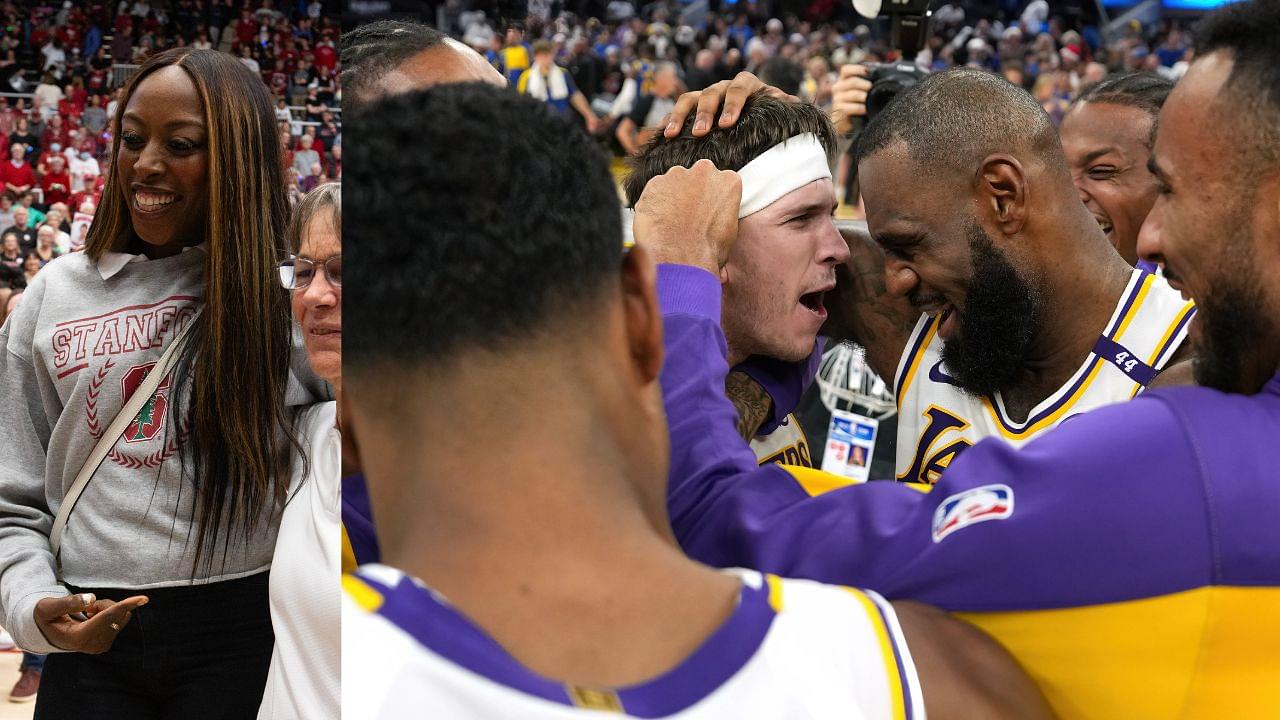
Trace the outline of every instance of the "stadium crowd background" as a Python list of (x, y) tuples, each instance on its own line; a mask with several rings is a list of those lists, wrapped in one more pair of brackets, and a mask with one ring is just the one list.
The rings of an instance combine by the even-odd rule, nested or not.
[(152, 54), (178, 46), (212, 48), (233, 54), (260, 75), (275, 97), (280, 138), (292, 197), (341, 176), (341, 100), (337, 45), (340, 30), (338, 0), (194, 0), (53, 2), (25, 0), (0, 3), (0, 142), (6, 157), (0, 170), (0, 322), (37, 270), (58, 255), (80, 249), (103, 187), (114, 133), (113, 122), (119, 93), (134, 70)]
[[(340, 33), (338, 0), (178, 0), (56, 3), (24, 0), (0, 3), (0, 143), (6, 157), (0, 165), (0, 323), (16, 306), (24, 289), (44, 265), (60, 255), (81, 250), (109, 172), (117, 101), (133, 72), (151, 55), (175, 47), (190, 46), (230, 52), (261, 77), (274, 96), (286, 178), (292, 201), (321, 183), (341, 178), (341, 94), (337, 45)], [(31, 702), (38, 693), (43, 657), (24, 652), (20, 676), (10, 693), (10, 701)], [(14, 645), (7, 632), (0, 630), (0, 650)]]
[[(884, 62), (901, 58), (888, 42), (888, 22), (859, 18), (848, 1), (816, 0), (805, 5), (776, 2), (684, 3), (666, 0), (641, 5), (625, 0), (572, 0), (563, 4), (531, 0), (526, 15), (512, 18), (501, 5), (449, 0), (436, 6), (435, 25), (481, 52), (516, 86), (538, 52), (546, 52), (570, 75), (572, 86), (589, 103), (590, 113), (567, 101), (560, 105), (578, 110), (579, 120), (621, 155), (635, 148), (617, 129), (628, 116), (641, 129), (646, 116), (661, 119), (670, 101), (682, 90), (698, 90), (743, 71), (826, 108), (841, 65)], [(999, 73), (1030, 91), (1057, 122), (1082, 88), (1117, 72), (1148, 70), (1177, 80), (1192, 59), (1186, 30), (1193, 18), (1148, 16), (1106, 31), (1092, 3), (1049, 3), (1044, 0), (965, 1), (933, 4), (932, 37), (914, 60), (923, 68), (935, 71), (957, 66), (981, 67)]]

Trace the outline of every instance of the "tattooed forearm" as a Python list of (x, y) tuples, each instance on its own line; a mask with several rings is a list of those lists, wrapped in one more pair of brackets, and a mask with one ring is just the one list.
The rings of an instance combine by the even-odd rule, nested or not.
[(752, 439), (767, 419), (772, 408), (772, 399), (761, 386), (745, 373), (733, 370), (726, 378), (726, 395), (734, 406), (738, 414), (737, 429), (739, 436), (748, 442)]

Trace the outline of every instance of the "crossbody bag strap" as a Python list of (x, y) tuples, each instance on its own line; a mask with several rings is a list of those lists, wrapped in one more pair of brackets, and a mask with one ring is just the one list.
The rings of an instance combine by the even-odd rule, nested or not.
[(124, 405), (95, 445), (64, 497), (54, 521), (50, 535), (50, 544), (59, 578), (61, 578), (61, 563), (60, 554), (61, 536), (78, 500), (94, 474), (117, 441), (131, 422), (136, 418), (145, 404), (150, 400), (176, 360), (178, 352), (185, 342), (203, 308), (199, 308), (170, 344), (150, 372)]

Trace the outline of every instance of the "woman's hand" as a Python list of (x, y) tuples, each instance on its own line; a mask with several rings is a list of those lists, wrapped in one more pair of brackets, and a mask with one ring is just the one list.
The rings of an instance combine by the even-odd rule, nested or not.
[(97, 599), (90, 592), (60, 597), (50, 597), (38, 601), (33, 612), (35, 621), (47, 640), (57, 648), (90, 654), (100, 654), (109, 650), (119, 632), (131, 619), (132, 611), (148, 602), (147, 596), (133, 596), (117, 602)]

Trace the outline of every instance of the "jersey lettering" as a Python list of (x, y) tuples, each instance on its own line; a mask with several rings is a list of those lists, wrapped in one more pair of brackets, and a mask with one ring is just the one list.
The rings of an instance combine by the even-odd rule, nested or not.
[(905, 474), (898, 476), (898, 480), (906, 482), (917, 482), (931, 485), (935, 483), (943, 471), (958, 454), (972, 445), (971, 441), (961, 438), (949, 443), (937, 450), (932, 449), (943, 434), (951, 430), (962, 431), (970, 424), (964, 420), (935, 405), (931, 405), (925, 412), (926, 424), (916, 445), (916, 449), (912, 465)]

